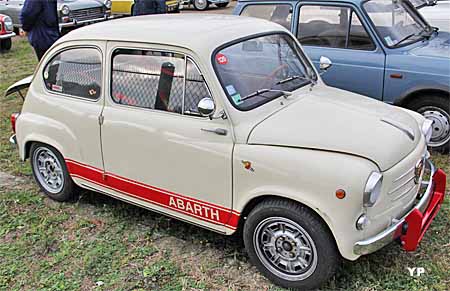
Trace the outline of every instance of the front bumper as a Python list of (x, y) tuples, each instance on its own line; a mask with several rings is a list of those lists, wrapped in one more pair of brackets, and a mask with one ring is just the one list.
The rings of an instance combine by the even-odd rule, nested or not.
[(9, 33), (0, 35), (0, 40), (12, 38), (13, 37), (17, 35), (13, 32)]
[(59, 24), (60, 28), (64, 28), (80, 26), (81, 25), (94, 23), (109, 20), (107, 19), (112, 19), (112, 17), (108, 15), (106, 15), (103, 17), (94, 19), (90, 19), (79, 21), (75, 19), (69, 22), (61, 23)]
[(436, 171), (431, 161), (427, 160), (431, 169), (431, 176), (430, 181), (422, 182), (427, 187), (422, 197), (412, 210), (388, 228), (375, 236), (365, 240), (355, 243), (354, 248), (354, 253), (358, 255), (363, 255), (375, 252), (395, 240), (400, 239), (402, 246), (405, 251), (414, 251), (417, 247), (431, 223), (439, 211), (445, 195), (446, 181), (446, 174), (440, 169)]

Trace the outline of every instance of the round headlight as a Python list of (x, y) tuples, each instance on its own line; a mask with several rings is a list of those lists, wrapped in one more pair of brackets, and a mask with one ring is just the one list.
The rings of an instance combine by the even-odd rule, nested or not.
[(61, 11), (63, 15), (69, 15), (70, 11), (70, 9), (67, 5), (63, 5), (65, 6), (62, 6)]
[(111, 0), (105, 0), (104, 4), (107, 9), (110, 9), (112, 5), (112, 4)]
[(378, 199), (381, 193), (382, 179), (383, 177), (381, 173), (377, 172), (372, 172), (369, 177), (366, 183), (366, 185), (364, 191), (363, 203), (365, 207), (370, 207), (374, 205)]
[(12, 20), (9, 16), (5, 16), (7, 17), (4, 17), (4, 23), (6, 31), (13, 31), (13, 24)]

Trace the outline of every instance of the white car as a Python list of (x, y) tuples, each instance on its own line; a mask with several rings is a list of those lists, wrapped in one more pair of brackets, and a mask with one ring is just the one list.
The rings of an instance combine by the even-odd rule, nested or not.
[[(341, 258), (353, 260), (379, 249), (398, 238), (406, 251), (415, 250), (442, 203), (445, 189), (445, 174), (433, 167), (427, 152), (427, 142), (431, 135), (431, 124), (419, 114), (325, 85), (293, 35), (278, 24), (258, 19), (232, 16), (165, 15), (129, 18), (97, 24), (74, 31), (60, 39), (46, 54), (32, 77), (8, 88), (8, 95), (31, 83), (20, 114), (13, 114), (11, 119), (15, 133), (10, 140), (18, 146), (21, 160), (30, 159), (35, 180), (45, 194), (59, 202), (75, 199), (78, 188), (91, 189), (229, 236), (243, 228), (243, 239), (251, 260), (265, 276), (283, 287), (311, 288), (319, 286), (332, 276)], [(323, 57), (321, 67), (325, 71), (332, 63)]]

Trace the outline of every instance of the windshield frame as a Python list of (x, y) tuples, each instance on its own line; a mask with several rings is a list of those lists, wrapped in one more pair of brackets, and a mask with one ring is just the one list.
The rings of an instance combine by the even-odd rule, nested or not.
[[(373, 30), (379, 39), (384, 45), (386, 47), (390, 49), (396, 49), (411, 45), (423, 40), (423, 38), (412, 39), (411, 41), (406, 42), (399, 45), (393, 44), (395, 45), (388, 45), (384, 38), (380, 33), (377, 27), (372, 20), (364, 5), (369, 2), (373, 0), (363, 0), (360, 5), (362, 12), (365, 16), (371, 25)], [(406, 6), (406, 10), (416, 22), (423, 25), (426, 29), (426, 27), (432, 28), (430, 24), (426, 20), (419, 12), (409, 0), (401, 0)]]
[[(273, 31), (254, 34), (232, 40), (219, 46), (212, 52), (211, 59), (211, 63), (213, 67), (215, 74), (219, 81), (220, 85), (230, 104), (236, 109), (242, 112), (250, 111), (254, 109), (269, 103), (283, 96), (283, 94), (278, 94), (273, 97), (268, 97), (265, 102), (261, 102), (247, 108), (241, 108), (233, 102), (232, 98), (227, 91), (224, 85), (223, 80), (218, 70), (217, 64), (215, 60), (216, 55), (222, 50), (245, 41), (262, 37), (276, 35), (282, 35), (287, 37), (291, 39), (300, 49), (295, 49), (296, 53), (298, 53), (300, 60), (305, 67), (306, 70), (312, 73), (312, 76), (309, 76), (313, 82), (318, 82), (318, 75), (316, 70), (313, 64), (308, 58), (304, 52), (301, 45), (296, 38), (291, 35), (285, 31), (281, 31), (275, 30)], [(311, 84), (311, 81), (307, 81), (301, 86), (291, 91), (293, 92), (304, 87), (309, 84)]]

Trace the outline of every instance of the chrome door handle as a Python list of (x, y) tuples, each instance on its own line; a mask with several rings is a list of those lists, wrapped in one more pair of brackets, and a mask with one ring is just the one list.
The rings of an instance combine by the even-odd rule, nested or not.
[(227, 130), (225, 129), (219, 128), (213, 129), (209, 129), (201, 128), (202, 131), (214, 133), (218, 135), (223, 135), (223, 136), (227, 135)]

